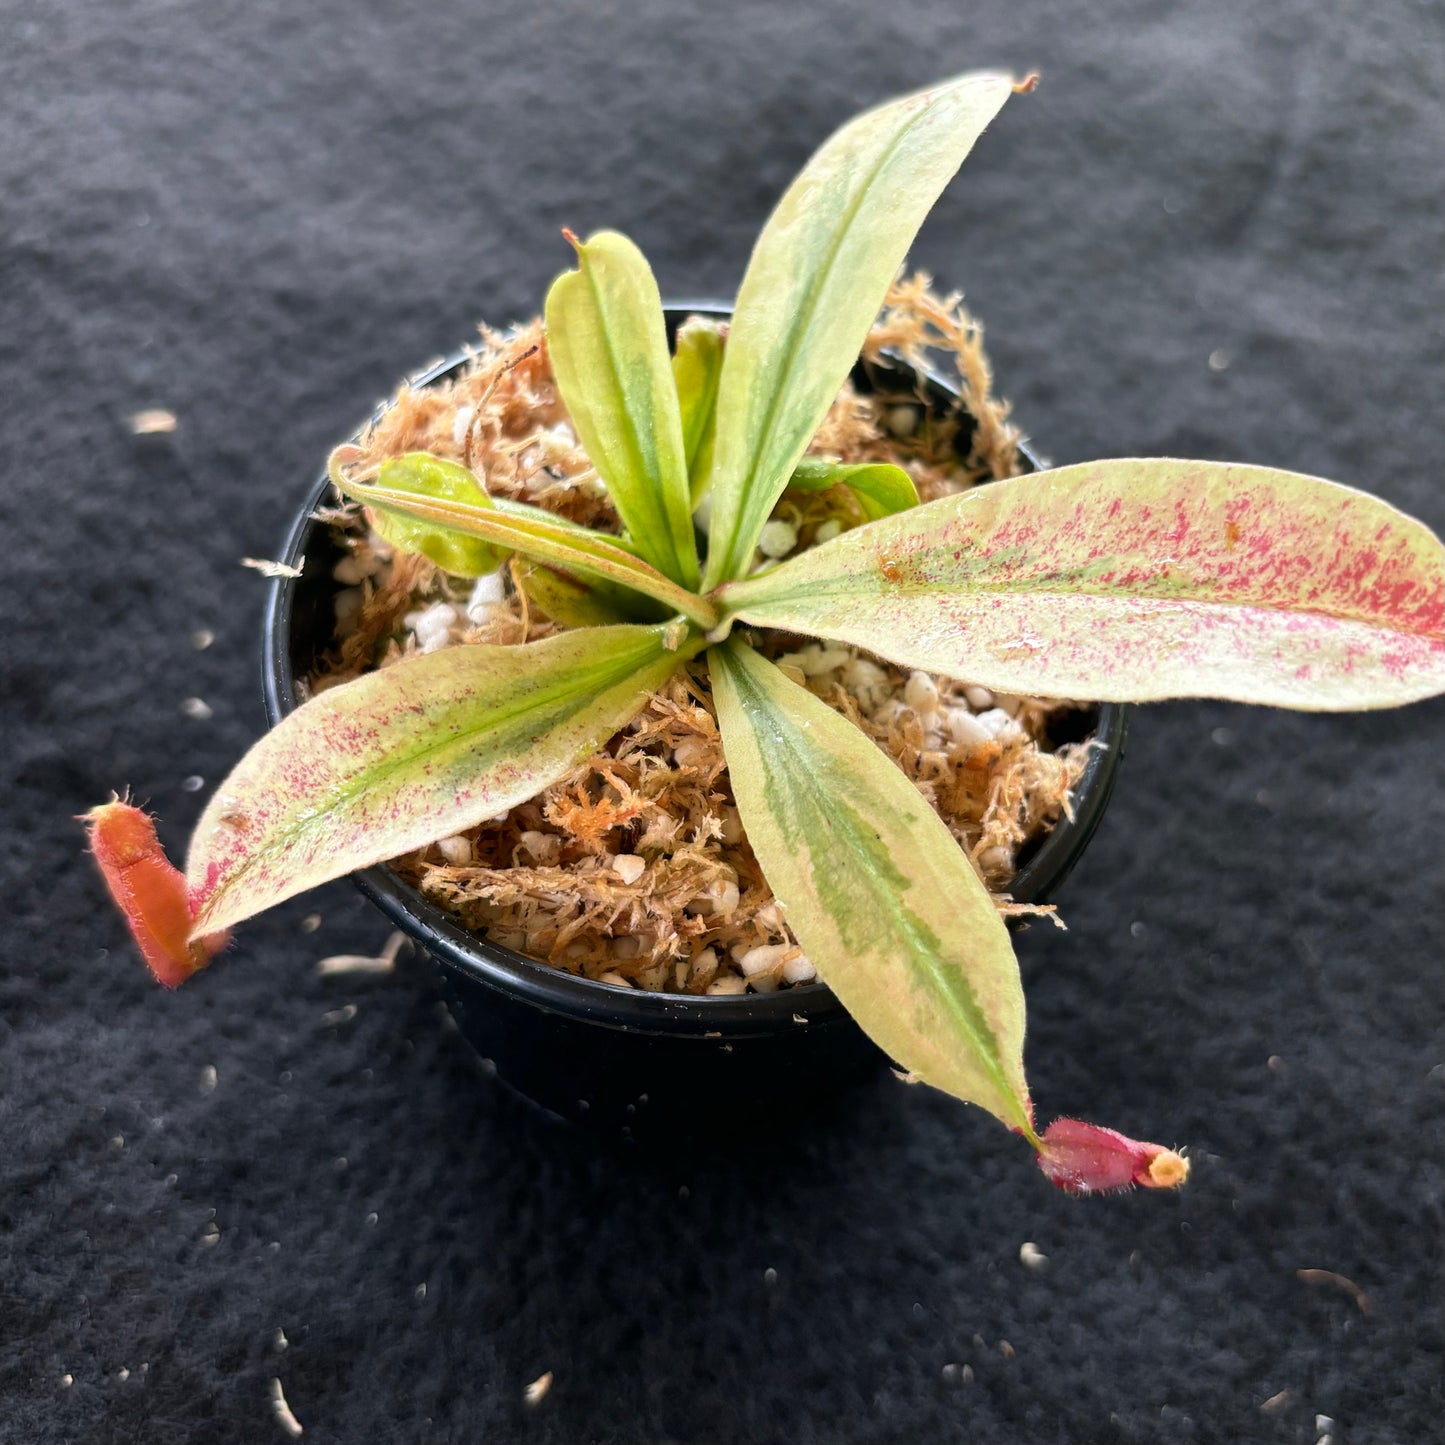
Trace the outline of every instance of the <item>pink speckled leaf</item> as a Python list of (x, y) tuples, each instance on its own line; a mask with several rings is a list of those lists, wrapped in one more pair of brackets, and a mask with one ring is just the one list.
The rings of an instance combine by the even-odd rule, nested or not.
[(1425, 526), (1366, 493), (1298, 474), (1241, 465), (1175, 460), (1126, 460), (1089, 463), (980, 487), (853, 530), (756, 578), (719, 591), (725, 618), (848, 642), (909, 666), (967, 679), (1003, 692), (1112, 701), (1210, 695), (1314, 711), (1395, 706), (1445, 691), (1445, 547)]
[(620, 625), (576, 630), (524, 646), (457, 646), (408, 659), (316, 696), (259, 741), (221, 785), (196, 826), (186, 876), (195, 908), (192, 936), (215, 932), (324, 881), (401, 854), (476, 824), (535, 795), (607, 741), (700, 643), (696, 638), (670, 651), (666, 627)]

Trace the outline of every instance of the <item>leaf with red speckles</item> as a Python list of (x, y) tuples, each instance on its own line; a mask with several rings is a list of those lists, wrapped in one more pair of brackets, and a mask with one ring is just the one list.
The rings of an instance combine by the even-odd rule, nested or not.
[(1156, 1144), (1134, 1140), (1118, 1132), (1078, 1120), (1063, 1118), (1054, 1121), (1043, 1133), (1037, 1161), (1045, 1176), (1065, 1193), (1091, 1194), (1124, 1190), (1137, 1186), (1149, 1188), (1178, 1188), (1188, 1179), (1189, 1162), (1176, 1152)]
[(138, 808), (117, 800), (94, 808), (85, 817), (92, 851), (112, 898), (120, 910), (153, 976), (164, 985), (173, 989), (210, 961), (226, 945), (228, 934), (215, 934), (192, 940), (192, 913), (184, 875), (167, 860), (159, 842), (153, 819)]
[(987, 485), (861, 527), (717, 595), (726, 619), (785, 629), (858, 645), (901, 664), (958, 677), (1004, 692), (1120, 701), (1206, 695), (1317, 711), (1394, 706), (1445, 691), (1445, 547), (1425, 526), (1366, 493), (1298, 474), (1242, 465), (1174, 460), (1099, 461)]
[(186, 874), (196, 908), (193, 933), (228, 926), (322, 882), (405, 853), (492, 817), (533, 796), (601, 746), (642, 708), (648, 695), (702, 644), (696, 636), (671, 651), (672, 627), (618, 625), (578, 630), (519, 646), (462, 645), (407, 659), (322, 693), (289, 716), (254, 746), (221, 785), (196, 826)]

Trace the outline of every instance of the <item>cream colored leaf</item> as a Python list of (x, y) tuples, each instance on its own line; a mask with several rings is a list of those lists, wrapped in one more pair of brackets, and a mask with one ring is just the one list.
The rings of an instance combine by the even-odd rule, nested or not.
[(817, 970), (868, 1035), (898, 1063), (924, 1081), (987, 1109), (1010, 1127), (1031, 1134), (1030, 1109), (1022, 1064), (1024, 1004), (1018, 969), (1005, 926), (980, 879), (948, 830), (910, 781), (864, 733), (735, 638), (708, 653), (721, 734), (743, 826), (790, 925)]
[(704, 579), (706, 589), (746, 573), (761, 529), (851, 368), (913, 237), (940, 193), (1012, 91), (1006, 74), (969, 74), (882, 106), (853, 119), (823, 144), (783, 196), (757, 241), (741, 288), (725, 348), (716, 407), (709, 556)]

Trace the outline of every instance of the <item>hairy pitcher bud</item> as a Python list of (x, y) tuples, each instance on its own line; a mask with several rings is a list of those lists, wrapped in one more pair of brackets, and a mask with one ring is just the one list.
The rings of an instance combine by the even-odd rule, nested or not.
[(91, 849), (112, 898), (120, 910), (154, 977), (165, 986), (173, 989), (205, 965), (229, 942), (229, 931), (190, 940), (194, 912), (183, 874), (168, 861), (158, 839), (153, 819), (142, 810), (116, 799), (85, 814)]
[(1179, 1154), (1160, 1145), (1133, 1140), (1117, 1131), (1064, 1117), (1053, 1122), (1042, 1135), (1037, 1161), (1046, 1178), (1066, 1193), (1082, 1195), (1124, 1190), (1136, 1185), (1155, 1189), (1178, 1188), (1188, 1179), (1189, 1162)]

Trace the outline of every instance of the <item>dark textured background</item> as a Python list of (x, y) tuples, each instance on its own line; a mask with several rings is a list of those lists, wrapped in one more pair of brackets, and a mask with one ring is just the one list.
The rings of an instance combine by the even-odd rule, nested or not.
[[(1190, 1146), (1196, 1175), (1184, 1195), (1079, 1203), (1056, 1196), (991, 1120), (887, 1079), (792, 1130), (688, 1159), (623, 1157), (534, 1118), (479, 1077), (428, 996), (406, 981), (319, 981), (318, 955), (379, 946), (386, 926), (341, 884), (255, 922), (219, 968), (172, 998), (149, 984), (105, 904), (69, 815), (128, 784), (181, 844), (202, 799), (182, 779), (216, 781), (261, 725), (254, 652), (262, 585), (236, 559), (271, 552), (320, 458), (407, 369), (458, 344), (476, 322), (529, 315), (567, 256), (556, 227), (624, 226), (653, 258), (665, 291), (732, 292), (765, 211), (811, 147), (860, 106), (971, 65), (1043, 69), (1041, 92), (1009, 106), (934, 214), (914, 254), (985, 318), (1001, 383), (1043, 450), (1059, 461), (1137, 452), (1247, 458), (1356, 481), (1441, 527), (1442, 8), (1436, 0), (1041, 3), (529, 4), (8, 0), (0, 24), (0, 402), (5, 526), (0, 1031), (0, 1441), (280, 1441), (267, 1393), (278, 1377), (311, 1442), (1313, 1441), (1410, 1443), (1434, 1436), (1441, 1415), (1442, 703), (1364, 717), (1293, 717), (1211, 703), (1144, 712), (1110, 817), (1064, 899), (1071, 932), (1027, 936), (1031, 1075), (1038, 1104)], [(1294, 1271), (1338, 1270), (1369, 1292), (1373, 1314)], [(172, 437), (132, 437), (130, 414), (157, 405), (180, 417)], [(522, 1388), (550, 1368), (556, 1384), (530, 1412)], [(1025, 1239), (1050, 1256), (1042, 1274), (1020, 1266)], [(195, 695), (215, 709), (204, 723), (179, 711)]]

